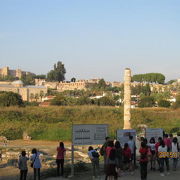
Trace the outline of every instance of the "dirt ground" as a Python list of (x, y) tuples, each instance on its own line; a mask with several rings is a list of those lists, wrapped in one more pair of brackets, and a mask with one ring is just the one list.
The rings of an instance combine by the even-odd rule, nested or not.
[[(14, 141), (10, 141), (6, 147), (4, 145), (0, 144), (0, 149), (8, 148), (9, 149), (29, 149), (36, 148), (44, 151), (51, 155), (56, 154), (56, 147), (58, 146), (58, 142), (56, 141), (27, 141), (18, 140)], [(18, 180), (19, 178), (19, 169), (15, 166), (7, 166), (4, 162), (0, 162), (0, 180)], [(79, 173), (74, 177), (68, 179), (77, 180), (90, 180), (92, 179), (91, 170), (91, 166), (89, 166), (89, 170), (84, 172)], [(175, 180), (179, 179), (180, 175), (180, 161), (179, 159), (177, 171), (170, 171), (170, 175), (163, 177), (163, 180)], [(121, 180), (139, 180), (140, 178), (139, 168), (138, 168), (133, 175), (129, 174), (125, 174), (121, 177), (117, 179)], [(161, 178), (159, 171), (157, 171), (153, 172), (149, 170), (148, 173), (148, 180), (155, 180)], [(42, 179), (47, 180), (67, 180), (67, 178), (58, 177), (54, 177), (50, 175), (48, 177), (42, 177)], [(32, 175), (32, 168), (29, 167), (28, 172), (28, 176), (27, 180), (33, 180)], [(104, 180), (105, 178), (102, 172), (99, 179), (100, 180)], [(69, 148), (71, 144), (69, 142), (65, 142), (65, 146)], [(170, 165), (172, 168), (172, 160), (170, 160)], [(45, 166), (44, 168), (43, 166), (42, 171), (46, 170)]]

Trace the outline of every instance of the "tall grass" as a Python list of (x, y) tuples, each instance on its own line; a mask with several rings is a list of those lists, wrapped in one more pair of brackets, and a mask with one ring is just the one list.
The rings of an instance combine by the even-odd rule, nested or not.
[[(115, 130), (123, 128), (123, 108), (108, 107), (90, 106), (74, 106), (70, 107), (66, 106), (62, 107), (50, 106), (52, 107), (29, 107), (21, 108), (17, 107), (1, 108), (0, 111), (0, 135), (3, 135), (10, 139), (15, 139), (22, 138), (22, 134), (24, 131), (28, 132), (30, 136), (34, 139), (43, 140), (70, 140), (71, 136), (71, 127), (72, 123), (77, 124), (109, 124), (109, 133), (111, 136), (115, 136)], [(145, 124), (151, 127), (162, 127), (165, 131), (170, 132), (172, 128), (180, 127), (180, 110), (175, 110), (163, 108), (140, 108), (138, 109), (132, 109), (132, 117), (131, 119), (132, 127), (138, 130), (138, 124)]]

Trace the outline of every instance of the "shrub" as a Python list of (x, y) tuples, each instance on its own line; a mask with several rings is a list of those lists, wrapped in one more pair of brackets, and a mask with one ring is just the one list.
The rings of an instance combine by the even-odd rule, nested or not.
[(19, 106), (23, 105), (23, 101), (21, 96), (19, 94), (12, 92), (6, 92), (2, 91), (1, 93), (0, 91), (0, 106), (7, 106), (5, 107), (12, 106)]
[(169, 101), (165, 100), (159, 100), (158, 102), (158, 106), (161, 107), (170, 107), (170, 105), (171, 105)]

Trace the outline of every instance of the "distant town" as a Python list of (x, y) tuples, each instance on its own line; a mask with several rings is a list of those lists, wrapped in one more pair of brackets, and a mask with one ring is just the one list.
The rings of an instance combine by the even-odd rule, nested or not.
[[(38, 102), (41, 106), (46, 106), (50, 105), (50, 101), (55, 98), (56, 98), (58, 94), (62, 94), (67, 97), (68, 96), (76, 98), (76, 99), (84, 96), (90, 100), (101, 99), (99, 98), (107, 97), (111, 98), (114, 102), (106, 105), (121, 105), (123, 102), (123, 82), (109, 82), (102, 79), (77, 80), (74, 76), (70, 81), (65, 81), (65, 76), (66, 71), (63, 63), (58, 61), (57, 66), (55, 63), (54, 70), (50, 71), (47, 75), (35, 75), (34, 73), (21, 70), (22, 69), (13, 70), (8, 67), (4, 67), (0, 69), (0, 92), (13, 92), (21, 95), (23, 101), (32, 102)], [(131, 104), (132, 108), (138, 107), (141, 100), (142, 103), (142, 97), (152, 97), (148, 101), (153, 101), (151, 105), (147, 105), (147, 107), (152, 106), (158, 106), (158, 101), (167, 101), (170, 107), (175, 101), (176, 103), (176, 99), (180, 83), (180, 79), (174, 80), (169, 81), (168, 83), (164, 83), (165, 78), (162, 74), (156, 73), (150, 73), (152, 74), (139, 75), (135, 75), (132, 77), (131, 90)], [(52, 78), (56, 76), (55, 71), (58, 71), (58, 66), (61, 71), (61, 77), (57, 80)], [(154, 83), (151, 79), (150, 81), (147, 80), (150, 76), (154, 78), (155, 76), (162, 80), (158, 81), (154, 80)], [(151, 100), (153, 96), (154, 100)], [(146, 78), (145, 80), (142, 78)], [(74, 94), (72, 93), (74, 90)]]

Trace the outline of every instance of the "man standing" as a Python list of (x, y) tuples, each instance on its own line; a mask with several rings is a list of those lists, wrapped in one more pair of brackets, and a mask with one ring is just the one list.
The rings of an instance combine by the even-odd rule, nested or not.
[(136, 153), (135, 155), (136, 151), (135, 142), (133, 139), (133, 135), (132, 137), (130, 134), (128, 144), (131, 151), (131, 165), (133, 160), (134, 162), (134, 166), (135, 164), (135, 157)]
[(104, 160), (104, 171), (106, 168), (106, 150), (108, 143), (110, 139), (111, 138), (107, 137), (105, 138), (105, 142), (100, 149), (100, 155), (103, 156)]

